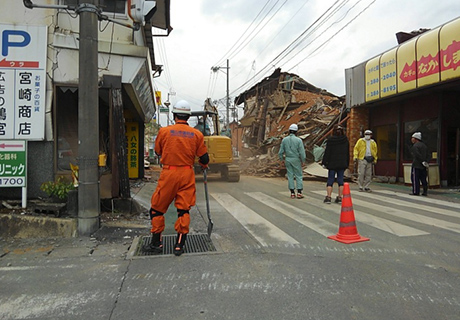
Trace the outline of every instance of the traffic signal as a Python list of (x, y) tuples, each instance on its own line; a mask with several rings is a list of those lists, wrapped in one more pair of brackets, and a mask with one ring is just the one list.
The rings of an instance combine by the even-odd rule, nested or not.
[(156, 10), (156, 1), (150, 0), (128, 0), (129, 11), (129, 15), (132, 20), (136, 23), (143, 25), (145, 25), (145, 22), (151, 19)]

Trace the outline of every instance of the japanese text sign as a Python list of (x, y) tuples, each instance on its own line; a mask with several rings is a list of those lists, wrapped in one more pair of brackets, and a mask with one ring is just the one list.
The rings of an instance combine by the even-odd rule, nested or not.
[(27, 158), (26, 149), (26, 142), (18, 140), (0, 140), (0, 187), (26, 187), (26, 172), (27, 174), (26, 163)]
[(0, 68), (0, 139), (43, 140), (45, 129), (45, 98), (47, 39), (47, 26), (25, 26), (0, 24), (0, 43), (1, 47)]

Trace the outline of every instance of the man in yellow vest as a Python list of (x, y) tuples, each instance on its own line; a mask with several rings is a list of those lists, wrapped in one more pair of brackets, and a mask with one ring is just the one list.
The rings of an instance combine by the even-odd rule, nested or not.
[(359, 191), (362, 192), (362, 191), (371, 192), (370, 185), (372, 179), (373, 167), (377, 162), (377, 146), (376, 142), (372, 138), (372, 130), (365, 130), (364, 137), (359, 139), (356, 143), (354, 147), (353, 157), (355, 162), (357, 162), (358, 172), (358, 181)]

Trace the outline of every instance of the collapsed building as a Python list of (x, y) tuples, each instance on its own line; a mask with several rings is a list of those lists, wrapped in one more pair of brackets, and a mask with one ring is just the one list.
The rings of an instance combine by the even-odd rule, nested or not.
[(302, 139), (307, 153), (307, 162), (316, 162), (314, 148), (322, 144), (335, 124), (345, 124), (348, 118), (347, 111), (344, 104), (345, 98), (336, 96), (323, 89), (317, 88), (295, 74), (283, 72), (278, 68), (269, 76), (235, 98), (235, 105), (244, 105), (244, 114), (240, 121), (242, 146), (239, 150), (241, 157), (245, 160), (240, 163), (242, 172), (247, 174), (258, 175), (267, 177), (283, 175), (285, 171), (284, 164), (280, 163), (278, 156), (281, 140), (287, 135), (290, 124), (295, 123), (300, 127), (297, 136)]

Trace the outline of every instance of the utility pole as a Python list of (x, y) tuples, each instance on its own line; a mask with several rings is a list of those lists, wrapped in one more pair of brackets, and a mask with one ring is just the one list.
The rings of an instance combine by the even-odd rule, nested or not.
[(85, 0), (87, 3), (79, 5), (76, 11), (79, 15), (80, 21), (79, 62), (78, 119), (78, 129), (79, 147), (78, 152), (79, 174), (78, 207), (78, 231), (80, 235), (89, 235), (99, 229), (100, 202), (99, 189), (98, 157), (99, 153), (99, 116), (98, 91), (98, 0)]
[(226, 98), (226, 126), (228, 130), (229, 124), (229, 114), (230, 106), (229, 87), (229, 68), (230, 70), (229, 63), (229, 59), (227, 59), (227, 66), (225, 67), (221, 67), (217, 66), (211, 67), (212, 72), (216, 72), (220, 70), (221, 69), (227, 69), (226, 75), (227, 77)]
[(227, 88), (226, 105), (226, 127), (228, 131), (229, 129), (229, 110), (230, 106), (229, 87), (229, 59), (227, 59), (227, 68), (226, 66), (227, 71), (226, 76), (227, 74)]

